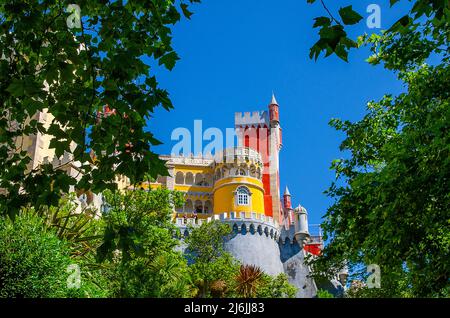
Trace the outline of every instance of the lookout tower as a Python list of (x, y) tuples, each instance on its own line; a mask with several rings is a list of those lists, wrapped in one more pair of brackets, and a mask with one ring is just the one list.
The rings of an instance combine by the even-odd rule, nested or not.
[(279, 116), (279, 106), (274, 94), (268, 106), (268, 111), (260, 111), (241, 113), (235, 113), (235, 126), (238, 136), (238, 145), (253, 149), (260, 153), (263, 163), (262, 180), (264, 191), (264, 202), (265, 214), (280, 222), (281, 221), (282, 213), (280, 198), (279, 167), (279, 152), (282, 146), (280, 121)]

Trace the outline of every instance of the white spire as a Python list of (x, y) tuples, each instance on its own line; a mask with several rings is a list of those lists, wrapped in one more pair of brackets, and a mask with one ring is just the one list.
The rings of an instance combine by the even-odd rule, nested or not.
[(285, 188), (284, 195), (288, 195), (291, 196), (291, 195), (287, 186)]
[(272, 99), (270, 104), (273, 105), (278, 105), (278, 104), (275, 97), (274, 93), (272, 91)]

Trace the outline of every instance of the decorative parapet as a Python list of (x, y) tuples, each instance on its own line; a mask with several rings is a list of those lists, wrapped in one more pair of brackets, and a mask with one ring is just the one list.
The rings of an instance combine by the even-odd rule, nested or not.
[(264, 235), (278, 241), (279, 237), (279, 226), (278, 222), (274, 221), (272, 217), (268, 217), (264, 215), (259, 215), (256, 213), (250, 213), (248, 214), (236, 212), (232, 212), (228, 213), (224, 213), (216, 214), (206, 219), (199, 219), (195, 220), (194, 218), (175, 218), (175, 224), (180, 230), (185, 237), (189, 234), (189, 227), (197, 227), (206, 222), (210, 222), (213, 220), (218, 220), (229, 223), (235, 233), (240, 233), (245, 236), (246, 233)]
[(232, 148), (228, 148), (222, 151), (218, 152), (214, 157), (215, 162), (218, 163), (244, 162), (248, 160), (252, 162), (262, 164), (262, 157), (260, 153), (255, 150), (251, 148), (245, 147), (236, 147)]
[(192, 154), (188, 156), (168, 155), (161, 155), (159, 159), (165, 160), (169, 166), (174, 165), (200, 166), (205, 167), (211, 166), (215, 162), (228, 162), (231, 160), (233, 163), (235, 160), (240, 161), (244, 161), (247, 159), (253, 162), (257, 162), (262, 163), (262, 157), (260, 153), (255, 150), (251, 148), (245, 147), (233, 147), (217, 152), (214, 156), (210, 155), (200, 156), (193, 156)]
[(212, 198), (212, 193), (210, 192), (205, 192), (191, 191), (188, 191), (184, 192), (188, 197), (197, 198), (207, 197)]
[(160, 158), (167, 161), (167, 165), (177, 165), (198, 166), (207, 167), (211, 165), (212, 165), (213, 161), (212, 156), (196, 156), (190, 155), (192, 156), (160, 156)]

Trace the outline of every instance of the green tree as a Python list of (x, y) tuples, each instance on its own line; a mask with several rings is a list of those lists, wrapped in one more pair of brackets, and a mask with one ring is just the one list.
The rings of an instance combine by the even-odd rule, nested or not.
[(105, 192), (109, 210), (102, 216), (106, 225), (103, 242), (97, 252), (98, 260), (110, 268), (110, 278), (113, 283), (112, 292), (115, 297), (179, 297), (190, 296), (191, 291), (189, 274), (186, 260), (181, 253), (175, 250), (179, 243), (176, 238), (177, 230), (171, 221), (171, 215), (174, 207), (179, 207), (184, 202), (184, 194), (162, 188), (149, 191), (137, 190), (120, 193)]
[[(450, 136), (450, 70), (449, 66), (450, 10), (448, 1), (423, 1), (413, 1), (412, 10), (386, 31), (379, 34), (359, 37), (359, 45), (369, 45), (373, 54), (367, 61), (372, 64), (383, 64), (385, 68), (395, 71), (406, 86), (406, 92), (396, 96), (387, 95), (379, 102), (370, 102), (364, 119), (354, 123), (333, 118), (331, 125), (347, 135), (340, 148), (350, 156), (333, 161), (332, 167), (336, 172), (337, 181), (332, 184), (326, 193), (336, 201), (328, 210), (323, 225), (326, 239), (330, 240), (323, 251), (323, 255), (314, 262), (315, 273), (329, 273), (340, 268), (347, 261), (354, 278), (365, 279), (368, 274), (356, 270), (360, 265), (379, 264), (381, 271), (381, 290), (363, 292), (368, 296), (386, 297), (421, 296), (448, 296), (450, 271)], [(426, 65), (429, 57), (433, 56), (432, 65)], [(313, 52), (318, 52), (316, 47), (312, 47)], [(328, 27), (326, 22), (321, 28)], [(399, 1), (392, 0), (392, 5)]]
[(0, 218), (0, 297), (24, 297), (28, 298), (43, 297), (64, 297), (66, 293), (66, 283), (67, 279), (66, 268), (70, 264), (69, 251), (66, 244), (57, 238), (55, 234), (46, 231), (41, 219), (35, 216), (26, 215), (17, 217), (15, 222), (3, 217)]
[[(161, 106), (169, 111), (172, 107), (168, 92), (160, 88), (156, 76), (157, 70), (149, 66), (154, 63), (171, 70), (179, 59), (171, 44), (172, 39), (171, 28), (183, 15), (188, 18), (192, 15), (187, 5), (200, 0), (109, 1), (99, 0), (80, 0), (77, 7), (67, 0), (31, 1), (14, 0), (0, 3), (0, 101), (0, 204), (3, 213), (16, 214), (22, 206), (29, 204), (35, 207), (57, 205), (61, 192), (68, 193), (70, 185), (97, 193), (115, 187), (114, 178), (119, 174), (127, 176), (133, 184), (140, 182), (147, 173), (154, 177), (167, 174), (165, 165), (152, 150), (152, 146), (161, 143), (146, 129), (146, 122), (156, 107)], [(34, 168), (29, 168), (30, 158), (21, 137), (34, 135), (38, 133), (52, 135), (51, 147), (59, 158), (65, 153), (73, 155), (73, 161), (81, 162), (80, 171), (82, 178), (78, 180), (47, 163)], [(34, 117), (37, 112), (47, 110), (54, 118), (49, 127), (45, 127)], [(114, 115), (99, 120), (98, 113), (105, 104), (115, 111)], [(88, 150), (96, 154), (95, 162), (89, 154)]]
[(288, 282), (288, 278), (286, 274), (282, 273), (274, 277), (263, 273), (260, 284), (256, 291), (256, 298), (294, 298), (297, 292), (297, 288)]
[(126, 261), (121, 260), (114, 266), (111, 267), (111, 271), (109, 276), (113, 283), (112, 291), (113, 297), (130, 297), (134, 298), (139, 297), (152, 297), (175, 298), (191, 297), (194, 293), (186, 260), (181, 253), (172, 251), (162, 251), (157, 253), (154, 259), (147, 256), (134, 256), (130, 259)]
[(50, 229), (54, 229), (56, 234), (61, 240), (67, 240), (70, 244), (71, 252), (71, 256), (75, 258), (89, 258), (94, 255), (97, 248), (101, 244), (105, 225), (98, 212), (92, 205), (82, 209), (76, 201), (75, 193), (71, 193), (61, 198), (58, 205), (49, 207), (44, 206), (37, 210), (33, 208), (25, 209), (29, 213), (33, 213), (42, 218), (45, 225)]
[[(383, 51), (380, 47), (373, 46), (375, 55), (370, 58), (371, 62), (380, 61), (383, 54), (390, 54), (393, 49), (401, 54), (401, 59), (383, 59), (387, 68), (398, 69), (404, 64), (414, 66), (432, 53), (445, 54), (447, 61), (449, 52), (448, 41), (448, 32), (450, 17), (450, 3), (446, 0), (408, 0), (412, 4), (412, 9), (386, 30), (382, 32), (383, 38), (389, 41), (383, 41), (387, 50)], [(350, 50), (360, 47), (361, 42), (348, 36), (347, 29), (359, 26), (363, 21), (363, 16), (354, 10), (351, 4), (340, 8), (336, 14), (328, 7), (325, 0), (307, 0), (311, 5), (319, 1), (327, 15), (314, 18), (313, 28), (319, 28), (319, 39), (311, 48), (309, 57), (317, 59), (323, 51), (326, 57), (335, 54), (343, 60), (348, 61), (348, 54)], [(401, 0), (389, 0), (391, 8)]]
[[(30, 213), (38, 216), (42, 219), (47, 230), (53, 231), (59, 239), (66, 242), (70, 252), (70, 258), (80, 266), (81, 277), (83, 288), (82, 297), (106, 297), (110, 296), (110, 281), (107, 277), (109, 268), (97, 263), (96, 256), (97, 248), (102, 244), (105, 230), (105, 222), (99, 215), (95, 208), (89, 207), (78, 210), (80, 208), (75, 201), (76, 196), (72, 193), (63, 197), (58, 206), (47, 207), (43, 206), (37, 212), (33, 208), (25, 209), (23, 213)], [(73, 293), (72, 297), (79, 295)]]
[[(23, 211), (14, 221), (4, 217), (0, 217), (0, 297), (36, 298), (59, 297), (103, 297), (108, 294), (92, 280), (92, 276), (85, 269), (82, 263), (76, 262), (70, 258), (70, 247), (67, 241), (59, 239), (54, 230), (47, 227), (41, 218), (28, 211)], [(75, 265), (80, 269), (81, 279), (79, 288), (68, 286), (68, 280), (74, 271), (70, 270), (69, 265)]]
[(333, 294), (332, 294), (328, 291), (327, 290), (319, 289), (317, 292), (317, 298), (334, 298)]
[(229, 253), (224, 250), (224, 241), (231, 232), (231, 228), (228, 224), (218, 221), (204, 222), (201, 226), (192, 228), (190, 233), (186, 240), (186, 250), (191, 263), (190, 269), (193, 280), (199, 290), (198, 296), (203, 298), (211, 296), (211, 287), (221, 285), (221, 290), (216, 292), (222, 295), (229, 294), (234, 292), (236, 282), (235, 279), (239, 269), (239, 264)]

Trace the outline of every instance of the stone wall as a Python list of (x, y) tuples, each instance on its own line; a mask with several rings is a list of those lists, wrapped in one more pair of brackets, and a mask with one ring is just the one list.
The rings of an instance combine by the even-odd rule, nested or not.
[[(288, 228), (280, 227), (273, 222), (266, 222), (255, 219), (247, 220), (243, 219), (239, 220), (235, 220), (231, 218), (226, 218), (221, 221), (229, 223), (233, 230), (232, 234), (225, 242), (225, 249), (243, 264), (255, 265), (259, 267), (266, 273), (270, 275), (275, 276), (281, 273), (285, 273), (288, 277), (289, 282), (297, 288), (296, 298), (312, 298), (316, 296), (318, 289), (313, 279), (309, 277), (311, 273), (310, 268), (305, 263), (305, 257), (307, 253), (302, 249), (295, 239), (294, 235), (295, 229), (293, 225)], [(183, 235), (188, 235), (186, 225), (177, 224)], [(185, 250), (181, 246), (179, 250)]]
[(241, 232), (234, 232), (230, 239), (225, 242), (225, 249), (231, 253), (234, 257), (244, 264), (255, 265), (261, 268), (267, 274), (275, 276), (284, 272), (280, 257), (280, 250), (277, 241), (269, 235), (268, 236), (264, 233), (260, 234), (256, 231), (253, 235), (249, 230), (246, 234)]
[(293, 224), (286, 229), (285, 227), (281, 227), (279, 240), (280, 258), (283, 264), (284, 272), (287, 274), (289, 282), (297, 288), (296, 298), (311, 298), (316, 296), (317, 292), (317, 287), (313, 279), (308, 276), (311, 274), (310, 268), (305, 263), (306, 252), (303, 250), (295, 239), (295, 228)]
[(309, 277), (310, 273), (310, 269), (305, 263), (305, 252), (300, 247), (295, 240), (291, 243), (288, 239), (284, 244), (280, 243), (280, 254), (284, 271), (288, 277), (289, 282), (297, 288), (296, 298), (311, 298), (316, 296), (317, 292), (317, 288), (313, 279)]

